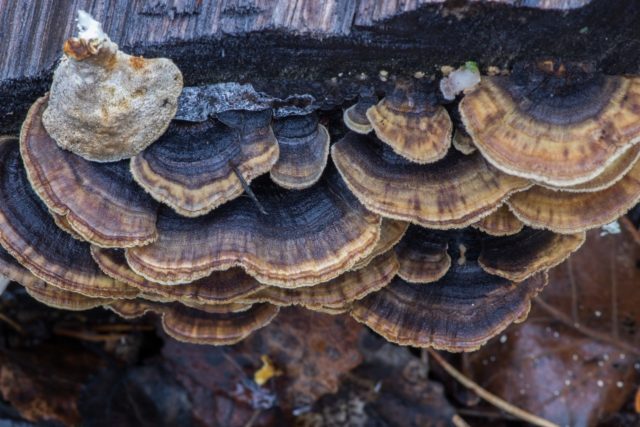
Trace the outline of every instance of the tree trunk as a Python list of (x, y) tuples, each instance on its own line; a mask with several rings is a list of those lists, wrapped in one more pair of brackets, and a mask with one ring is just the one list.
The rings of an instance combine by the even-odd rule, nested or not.
[(17, 133), (29, 105), (46, 91), (64, 40), (74, 33), (76, 10), (83, 9), (93, 14), (113, 40), (126, 51), (151, 57), (164, 56), (172, 58), (183, 71), (186, 86), (225, 81), (249, 82), (268, 93), (281, 96), (293, 93), (309, 93), (322, 96), (329, 83), (352, 91), (349, 83), (365, 76), (377, 79), (381, 70), (400, 75), (412, 75), (420, 70), (428, 76), (436, 74), (442, 65), (456, 65), (474, 59), (484, 70), (486, 66), (509, 67), (516, 61), (545, 57), (590, 61), (606, 73), (640, 73), (640, 3), (636, 0), (451, 0), (188, 0), (42, 0), (30, 2), (0, 0), (0, 133)]

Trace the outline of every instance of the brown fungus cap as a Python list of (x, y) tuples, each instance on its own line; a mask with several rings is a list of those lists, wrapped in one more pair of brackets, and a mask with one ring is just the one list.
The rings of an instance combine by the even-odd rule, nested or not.
[(91, 251), (94, 258), (100, 267), (107, 275), (138, 289), (144, 293), (148, 293), (163, 300), (178, 301), (187, 304), (226, 304), (246, 298), (265, 287), (238, 267), (223, 271), (217, 271), (206, 277), (187, 284), (171, 286), (152, 282), (134, 272), (127, 264), (123, 250), (99, 248), (93, 245)]
[(57, 227), (47, 208), (31, 187), (20, 157), (18, 142), (0, 142), (0, 244), (22, 265), (40, 279), (61, 289), (82, 294), (89, 297), (116, 298), (134, 297), (138, 291), (104, 275), (91, 257), (88, 243), (78, 241), (64, 231)]
[(390, 341), (398, 344), (419, 347), (429, 347), (450, 351), (473, 351), (501, 332), (511, 323), (524, 320), (530, 308), (530, 300), (547, 284), (547, 273), (540, 273), (521, 283), (510, 282), (506, 279), (488, 274), (475, 262), (469, 260), (464, 263), (454, 262), (448, 273), (438, 281), (430, 284), (411, 284), (398, 277), (381, 290), (355, 302), (351, 310), (351, 315)]
[(77, 293), (61, 289), (40, 280), (32, 282), (26, 282), (23, 285), (30, 296), (36, 300), (48, 306), (63, 310), (78, 311), (82, 311), (100, 307), (115, 300), (104, 298), (98, 298), (90, 297)]
[(498, 237), (485, 237), (482, 242), (482, 249), (478, 261), (482, 268), (488, 272), (516, 282), (522, 281), (537, 273), (554, 267), (566, 260), (570, 255), (581, 247), (585, 240), (585, 233), (581, 232), (573, 234), (557, 234), (547, 230), (537, 230), (525, 227), (521, 232), (510, 236)]
[(409, 223), (402, 221), (395, 220), (387, 218), (382, 218), (380, 237), (374, 248), (370, 254), (364, 258), (360, 260), (353, 266), (352, 270), (357, 270), (366, 266), (375, 258), (388, 251), (397, 244), (404, 235), (409, 226)]
[(314, 285), (337, 277), (371, 252), (380, 236), (380, 217), (367, 211), (348, 190), (335, 170), (329, 170), (317, 184), (306, 190), (287, 191), (264, 179), (253, 190), (267, 214), (262, 213), (260, 208), (248, 197), (239, 198), (202, 217), (185, 219), (165, 209), (160, 212), (158, 221), (159, 239), (148, 246), (128, 249), (126, 253), (127, 261), (134, 271), (152, 281), (167, 284), (186, 283), (209, 275), (213, 271), (228, 269), (233, 266), (240, 266), (262, 283), (289, 288)]
[(72, 227), (68, 221), (66, 216), (56, 214), (56, 213), (49, 210), (49, 214), (51, 215), (54, 220), (55, 224), (61, 229), (66, 232), (74, 238), (81, 241), (85, 241), (83, 237), (79, 235), (77, 231)]
[(449, 270), (451, 263), (451, 259), (447, 251), (449, 240), (449, 233), (436, 230), (432, 230), (417, 226), (411, 225), (402, 239), (395, 248), (400, 267), (398, 274), (403, 280), (413, 283), (429, 283), (437, 281)]
[(558, 66), (545, 62), (536, 67), (523, 67), (508, 77), (502, 76), (484, 77), (476, 89), (465, 96), (459, 105), (462, 119), (475, 144), (491, 163), (506, 172), (555, 186), (569, 186), (584, 183), (599, 175), (622, 154), (640, 140), (640, 77), (631, 77), (592, 75), (570, 67)]
[(365, 267), (356, 271), (349, 271), (334, 279), (314, 286), (291, 289), (278, 288), (270, 286), (245, 298), (242, 302), (268, 302), (279, 306), (300, 305), (319, 311), (324, 311), (324, 309), (339, 308), (354, 301), (362, 298), (371, 293), (379, 290), (388, 284), (397, 273), (399, 266), (393, 250), (375, 258)]
[(629, 173), (632, 167), (637, 163), (640, 158), (640, 144), (636, 144), (621, 155), (612, 163), (608, 166), (605, 169), (601, 174), (590, 180), (581, 184), (563, 187), (556, 187), (541, 183), (542, 186), (555, 190), (560, 190), (564, 192), (592, 192), (604, 190), (612, 186)]
[(350, 133), (332, 147), (332, 157), (337, 167), (350, 189), (368, 209), (383, 216), (411, 222), (426, 227), (443, 229), (461, 228), (474, 223), (498, 209), (499, 205), (513, 192), (524, 190), (531, 185), (527, 180), (507, 175), (494, 168), (477, 152), (467, 156), (453, 150), (441, 161), (428, 165), (420, 165), (409, 162), (394, 153), (385, 145), (368, 136)]
[(516, 234), (521, 231), (524, 225), (510, 210), (506, 204), (503, 204), (499, 209), (477, 222), (473, 226), (487, 234), (494, 236), (504, 236)]
[(179, 305), (172, 306), (170, 310), (164, 310), (162, 317), (162, 325), (167, 334), (179, 341), (197, 344), (220, 345), (230, 345), (239, 342), (255, 331), (269, 324), (279, 312), (279, 308), (269, 304), (257, 304), (244, 311), (225, 313), (211, 313)]
[(48, 284), (42, 281), (38, 281), (31, 284), (25, 285), (26, 291), (32, 298), (50, 307), (64, 310), (75, 311), (83, 311), (99, 307), (112, 301), (111, 299), (88, 297), (78, 293), (63, 290), (54, 286)]
[(19, 283), (26, 287), (36, 283), (37, 282), (43, 282), (37, 278), (15, 260), (15, 258), (8, 253), (1, 245), (0, 247), (0, 275), (5, 277), (12, 281)]
[(270, 111), (242, 113), (245, 120), (244, 128), (251, 129), (242, 131), (230, 127), (215, 119), (211, 119), (202, 123), (173, 122), (165, 134), (154, 144), (131, 160), (131, 171), (136, 181), (157, 200), (171, 207), (181, 215), (191, 217), (204, 215), (220, 205), (241, 195), (244, 190), (243, 184), (238, 174), (248, 183), (258, 176), (269, 171), (278, 158), (278, 145), (269, 126), (271, 115)]
[(392, 147), (395, 152), (409, 160), (420, 164), (431, 163), (441, 159), (445, 156), (451, 144), (452, 128), (452, 122), (446, 110), (441, 106), (434, 105), (427, 94), (419, 89), (410, 81), (399, 81), (392, 92), (377, 104), (368, 109), (366, 114), (378, 138)]
[(163, 305), (140, 300), (121, 301), (111, 304), (108, 308), (125, 318), (132, 318), (139, 317), (151, 311), (161, 314), (163, 328), (167, 334), (179, 341), (197, 344), (220, 345), (230, 345), (238, 342), (245, 338), (253, 332), (269, 324), (278, 313), (280, 308), (269, 304), (258, 304), (241, 311), (217, 309), (217, 312), (188, 307), (178, 303), (167, 304)]
[(123, 300), (118, 300), (103, 306), (125, 319), (133, 319), (141, 317), (150, 312), (162, 313), (163, 305), (156, 302), (135, 298), (137, 299)]
[(330, 137), (326, 128), (318, 122), (316, 113), (300, 116), (290, 116), (274, 121), (273, 128), (279, 147), (280, 153), (277, 161), (270, 172), (271, 179), (279, 185), (288, 189), (302, 189), (307, 188), (317, 182), (326, 166), (329, 152)]
[(625, 213), (640, 201), (640, 163), (637, 163), (628, 174), (611, 187), (601, 191), (586, 193), (569, 193), (536, 186), (522, 193), (513, 195), (507, 202), (513, 212), (522, 222), (535, 228), (544, 228), (560, 233), (573, 233), (601, 226), (610, 223)]
[(64, 46), (64, 55), (54, 73), (49, 102), (42, 119), (46, 130), (60, 146), (89, 160), (107, 162), (128, 158), (138, 153), (155, 141), (163, 134), (177, 110), (177, 101), (182, 89), (183, 81), (181, 72), (171, 60), (165, 58), (147, 59), (128, 55), (118, 50), (118, 46), (103, 33), (99, 24), (86, 14), (79, 14), (80, 26), (92, 26), (96, 31), (85, 36), (82, 27), (80, 37), (67, 40)]
[(47, 104), (47, 97), (42, 97), (32, 106), (22, 128), (20, 143), (21, 154), (32, 186), (36, 192), (55, 215), (57, 222), (67, 230), (67, 226), (84, 240), (105, 247), (127, 247), (147, 244), (156, 239), (156, 221), (157, 203), (136, 185), (129, 171), (127, 161), (108, 163), (90, 162), (68, 151), (61, 149), (47, 133), (42, 125), (41, 116)]
[(537, 230), (526, 228), (514, 235), (499, 237), (489, 236), (472, 228), (443, 231), (426, 229), (416, 226), (411, 226), (402, 240), (395, 248), (400, 264), (399, 276), (407, 282), (426, 284), (434, 282), (444, 276), (451, 266), (451, 258), (456, 259), (458, 263), (463, 264), (470, 260), (478, 263), (487, 272), (515, 282), (520, 282), (539, 272), (548, 270), (562, 262), (581, 246), (585, 238), (584, 233), (562, 235), (546, 230)]
[(80, 294), (62, 290), (46, 283), (36, 277), (25, 268), (20, 265), (7, 251), (0, 247), (0, 275), (8, 278), (22, 285), (30, 296), (42, 303), (51, 307), (68, 310), (86, 310), (100, 306), (109, 301), (104, 299), (87, 297)]
[(378, 103), (378, 99), (373, 89), (371, 88), (367, 88), (361, 92), (356, 103), (350, 107), (344, 110), (343, 116), (343, 120), (347, 128), (352, 131), (361, 134), (367, 134), (371, 132), (373, 128), (366, 114), (367, 110)]
[(189, 302), (183, 303), (174, 302), (172, 305), (184, 305), (184, 306), (208, 313), (223, 314), (244, 312), (252, 308), (253, 304), (248, 304), (241, 302), (233, 302), (225, 304), (202, 304)]
[(452, 143), (453, 147), (462, 153), (468, 155), (476, 151), (477, 150), (470, 136), (465, 132), (458, 130), (456, 130), (452, 139)]

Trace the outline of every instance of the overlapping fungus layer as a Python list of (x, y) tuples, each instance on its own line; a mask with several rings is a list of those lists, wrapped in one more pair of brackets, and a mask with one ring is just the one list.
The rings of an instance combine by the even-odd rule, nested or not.
[[(348, 313), (394, 343), (459, 351), (472, 351), (512, 323), (525, 320), (532, 299), (547, 283), (547, 271), (567, 259), (585, 241), (585, 230), (614, 221), (640, 201), (640, 78), (604, 76), (578, 65), (543, 62), (515, 67), (509, 76), (486, 77), (463, 93), (457, 117), (425, 80), (399, 78), (382, 85), (363, 80), (338, 112), (281, 100), (271, 105), (267, 94), (257, 96), (255, 106), (241, 94), (222, 96), (217, 106), (204, 99), (199, 121), (173, 120), (176, 89), (182, 80), (170, 60), (141, 60), (149, 82), (125, 62), (130, 59), (106, 38), (99, 40), (72, 39), (65, 50), (66, 57), (55, 73), (52, 93), (33, 104), (19, 138), (0, 136), (0, 274), (22, 284), (35, 299), (55, 307), (78, 311), (103, 306), (127, 318), (156, 312), (166, 333), (182, 341), (218, 345), (234, 343), (272, 321), (281, 306), (296, 305), (328, 313)], [(121, 79), (130, 79), (117, 95), (125, 99), (144, 87), (151, 98), (162, 95), (166, 102), (115, 113), (108, 123), (97, 123), (87, 96), (80, 99), (74, 72), (94, 79), (79, 79), (102, 100), (113, 83), (104, 72), (104, 57), (115, 58)], [(96, 48), (79, 56), (81, 46)]]

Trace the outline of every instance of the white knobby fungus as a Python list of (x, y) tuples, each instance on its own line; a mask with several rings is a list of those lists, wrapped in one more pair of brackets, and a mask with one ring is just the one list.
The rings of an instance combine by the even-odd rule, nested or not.
[(164, 58), (148, 59), (129, 55), (120, 51), (105, 33), (100, 24), (84, 11), (78, 11), (78, 21), (79, 37), (68, 39), (64, 45), (64, 56), (55, 70), (47, 107), (42, 118), (45, 129), (58, 145), (89, 160), (104, 162), (116, 161), (134, 156), (156, 140), (162, 135), (175, 115), (177, 108), (177, 101), (182, 89), (183, 81), (181, 72), (171, 60)]
[(104, 32), (101, 24), (94, 19), (90, 14), (82, 10), (78, 10), (77, 27), (79, 31), (78, 38), (82, 39), (91, 40), (110, 40), (108, 36)]
[(475, 63), (469, 62), (459, 68), (440, 80), (440, 89), (443, 96), (446, 100), (454, 100), (457, 95), (476, 86), (481, 81), (479, 71)]
[(620, 234), (621, 232), (620, 223), (616, 220), (612, 222), (604, 225), (601, 228), (600, 236), (605, 236), (611, 234)]

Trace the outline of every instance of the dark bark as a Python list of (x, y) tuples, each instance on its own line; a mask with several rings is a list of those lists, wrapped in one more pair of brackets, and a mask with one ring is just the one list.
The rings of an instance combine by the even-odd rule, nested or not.
[[(124, 0), (92, 0), (20, 2), (0, 0), (0, 133), (15, 133), (32, 101), (46, 91), (64, 39), (73, 33), (75, 10), (85, 8), (104, 24), (105, 30), (124, 50), (147, 56), (168, 56), (183, 70), (186, 86), (223, 81), (252, 82), (260, 89), (278, 96), (305, 92), (325, 96), (333, 84), (344, 88), (338, 99), (358, 86), (350, 84), (363, 73), (376, 80), (381, 69), (400, 75), (411, 75), (418, 70), (433, 75), (443, 65), (455, 65), (473, 59), (483, 66), (509, 67), (516, 61), (544, 57), (592, 61), (602, 71), (612, 74), (640, 72), (640, 3), (635, 0), (594, 0), (584, 7), (562, 11), (516, 7), (502, 4), (459, 0), (433, 4), (433, 0), (335, 0), (323, 2), (311, 0), (150, 0), (129, 2)], [(515, 4), (545, 4), (544, 0), (505, 0)], [(581, 0), (561, 0), (558, 4), (577, 5)], [(333, 83), (317, 85), (334, 79)]]

